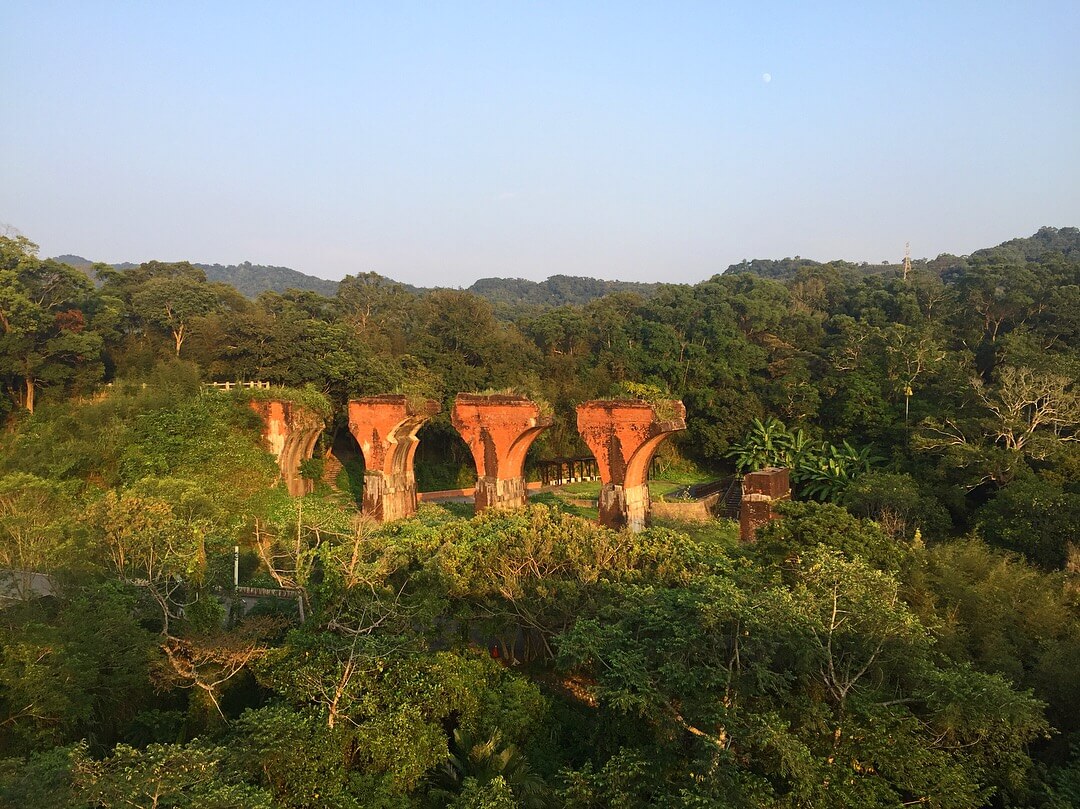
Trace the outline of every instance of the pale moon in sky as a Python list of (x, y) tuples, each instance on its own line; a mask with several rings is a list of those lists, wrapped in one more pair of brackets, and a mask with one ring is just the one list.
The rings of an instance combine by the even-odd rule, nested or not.
[(771, 82), (772, 78), (770, 73), (766, 73), (762, 74), (762, 80), (766, 83), (767, 83)]

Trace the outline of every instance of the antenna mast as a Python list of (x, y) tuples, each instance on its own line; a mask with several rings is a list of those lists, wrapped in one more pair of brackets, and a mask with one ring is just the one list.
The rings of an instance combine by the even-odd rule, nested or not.
[(910, 242), (906, 242), (905, 247), (905, 253), (903, 265), (903, 280), (907, 282), (909, 274), (911, 270)]

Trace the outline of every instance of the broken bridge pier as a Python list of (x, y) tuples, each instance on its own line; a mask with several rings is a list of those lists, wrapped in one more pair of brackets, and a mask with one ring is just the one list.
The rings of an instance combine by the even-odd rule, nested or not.
[(488, 509), (508, 510), (526, 506), (526, 487), (523, 468), (527, 451), (536, 438), (553, 423), (552, 416), (542, 414), (539, 405), (524, 396), (497, 394), (492, 395), (458, 394), (453, 407), (451, 422), (470, 448), (476, 466), (477, 478), (474, 497), (476, 514)]
[(362, 511), (380, 521), (387, 522), (411, 516), (417, 512), (417, 495), (414, 468), (414, 457), (419, 440), (416, 435), (425, 422), (442, 410), (435, 400), (388, 394), (349, 401), (349, 428), (362, 452), (365, 465)]
[(313, 491), (314, 481), (300, 476), (300, 466), (303, 461), (311, 458), (317, 441), (325, 426), (325, 420), (309, 408), (290, 401), (278, 399), (261, 400), (253, 399), (250, 403), (251, 408), (260, 416), (263, 422), (262, 437), (267, 447), (277, 460), (281, 477), (285, 481), (290, 495), (301, 496)]
[(791, 499), (790, 472), (789, 468), (769, 467), (759, 471), (746, 474), (742, 482), (742, 495), (740, 509), (740, 539), (745, 542), (755, 541), (758, 530), (779, 517), (776, 511), (776, 506), (779, 502)]
[(598, 502), (600, 524), (614, 528), (628, 527), (631, 531), (641, 531), (645, 526), (650, 508), (650, 501), (647, 476), (651, 461), (660, 444), (673, 433), (686, 429), (685, 408), (680, 401), (668, 400), (654, 404), (639, 400), (593, 400), (577, 406), (577, 424), (580, 435), (597, 460), (602, 484)]

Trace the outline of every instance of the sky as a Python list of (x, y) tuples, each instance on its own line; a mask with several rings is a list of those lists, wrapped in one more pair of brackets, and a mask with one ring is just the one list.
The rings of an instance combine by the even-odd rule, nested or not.
[(65, 2), (0, 0), (0, 225), (36, 241), (43, 257), (69, 253), (107, 262), (160, 260), (283, 265), (330, 280), (368, 270), (417, 285), (467, 286), (479, 277), (545, 278), (556, 273), (638, 281), (697, 282), (749, 257), (901, 261), (908, 241), (914, 258), (966, 253), (1051, 226), (1080, 226), (1080, 2), (785, 3), (761, 2), (349, 2)]

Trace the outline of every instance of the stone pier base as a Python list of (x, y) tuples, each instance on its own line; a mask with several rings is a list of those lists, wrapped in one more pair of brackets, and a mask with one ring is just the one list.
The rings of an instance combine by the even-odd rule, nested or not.
[(604, 526), (615, 528), (626, 527), (635, 532), (644, 530), (650, 510), (650, 495), (647, 483), (628, 487), (611, 483), (602, 485), (598, 500), (599, 520)]
[(387, 522), (407, 517), (416, 513), (417, 505), (417, 494), (414, 472), (408, 472), (386, 475), (380, 472), (366, 472), (364, 478), (362, 509), (363, 513), (372, 517), (381, 522)]
[(502, 479), (486, 476), (478, 478), (474, 492), (475, 508), (476, 514), (490, 508), (505, 510), (520, 508), (526, 505), (527, 501), (525, 479), (520, 476), (508, 479)]

